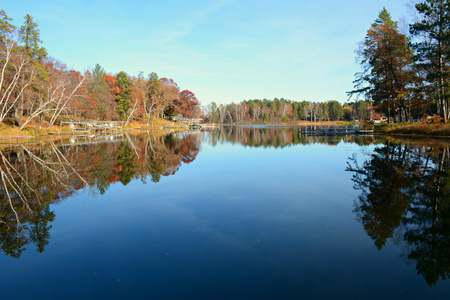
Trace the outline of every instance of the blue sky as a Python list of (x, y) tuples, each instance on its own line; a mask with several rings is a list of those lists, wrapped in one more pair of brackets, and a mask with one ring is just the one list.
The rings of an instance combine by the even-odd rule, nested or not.
[(280, 98), (314, 101), (338, 100), (343, 103), (347, 100), (346, 91), (352, 90), (355, 71), (359, 71), (359, 67), (355, 62), (355, 50), (384, 5), (395, 20), (402, 18), (410, 21), (412, 12), (406, 5), (408, 0), (389, 1), (357, 0), (342, 1), (328, 0), (277, 0), (264, 0), (132, 1), (59, 0), (33, 1), (3, 1), (0, 8), (6, 11), (17, 27), (21, 25), (25, 14), (30, 14), (38, 24), (41, 31), (41, 38), (50, 55), (62, 61), (70, 67), (83, 72), (98, 63), (113, 75), (122, 70), (135, 77), (141, 70), (146, 74), (154, 71), (161, 77), (173, 78), (182, 89), (188, 89), (194, 92), (204, 106), (210, 102), (223, 103), (240, 102), (245, 99)]

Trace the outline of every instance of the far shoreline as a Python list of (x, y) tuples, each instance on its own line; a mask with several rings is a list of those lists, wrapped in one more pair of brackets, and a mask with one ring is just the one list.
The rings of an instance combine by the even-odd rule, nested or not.
[[(309, 121), (296, 122), (264, 123), (251, 123), (247, 122), (239, 123), (204, 123), (199, 125), (207, 127), (231, 126), (235, 125), (240, 126), (353, 126), (357, 125), (362, 126), (372, 126), (374, 129), (374, 134), (393, 136), (424, 138), (450, 138), (450, 125), (438, 123), (399, 123), (374, 125), (360, 122), (340, 121), (319, 121), (317, 122)], [(50, 128), (45, 128), (37, 124), (33, 124), (20, 131), (18, 126), (10, 124), (0, 123), (0, 143), (20, 144), (19, 140), (24, 142), (33, 139), (49, 139), (85, 135), (88, 133), (84, 132), (78, 132), (74, 131), (68, 126), (60, 126), (56, 125)], [(182, 131), (189, 130), (189, 124), (183, 123), (177, 123), (165, 120), (157, 120), (154, 124), (149, 126), (144, 122), (132, 122), (128, 125), (119, 131), (113, 131), (113, 133), (119, 132), (136, 133), (146, 131), (161, 132)]]

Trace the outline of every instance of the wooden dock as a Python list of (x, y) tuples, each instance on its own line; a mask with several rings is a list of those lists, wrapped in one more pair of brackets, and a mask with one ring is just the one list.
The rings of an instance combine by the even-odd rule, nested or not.
[(355, 135), (373, 135), (374, 131), (371, 129), (360, 128), (350, 127), (326, 127), (314, 128), (310, 128), (304, 127), (306, 128), (300, 128), (300, 134), (309, 135), (327, 136), (331, 136), (336, 135), (336, 136)]

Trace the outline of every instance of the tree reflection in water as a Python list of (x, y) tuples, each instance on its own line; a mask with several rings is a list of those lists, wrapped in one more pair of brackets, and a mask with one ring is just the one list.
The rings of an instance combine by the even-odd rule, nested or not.
[(447, 279), (450, 273), (450, 222), (449, 177), (449, 145), (445, 143), (432, 143), (412, 145), (404, 143), (396, 143), (388, 141), (381, 147), (377, 147), (368, 159), (360, 166), (355, 156), (350, 159), (346, 170), (353, 173), (354, 189), (361, 191), (360, 196), (355, 200), (354, 209), (358, 219), (363, 225), (367, 235), (371, 237), (377, 249), (382, 249), (388, 239), (393, 237), (396, 231), (406, 244), (405, 257), (415, 262), (416, 268), (430, 286), (436, 284), (439, 279)]
[(299, 126), (288, 126), (284, 127), (278, 126), (254, 126), (250, 127), (242, 126), (225, 126), (218, 130), (210, 131), (208, 135), (208, 142), (214, 146), (218, 144), (230, 143), (235, 144), (241, 144), (247, 147), (265, 147), (282, 148), (299, 144), (303, 145), (318, 144), (336, 145), (340, 143), (355, 143), (359, 145), (366, 145), (373, 144), (376, 139), (372, 136), (367, 136), (347, 135), (343, 136), (335, 135), (314, 135), (302, 133)]
[(152, 182), (159, 182), (161, 177), (175, 174), (183, 163), (188, 163), (194, 160), (199, 152), (201, 140), (199, 135), (177, 135), (159, 136), (149, 133), (147, 135), (133, 136), (125, 135), (121, 141), (110, 143), (86, 144), (71, 146), (57, 145), (53, 142), (28, 147), (24, 146), (0, 151), (0, 249), (7, 255), (18, 258), (26, 248), (27, 244), (34, 243), (38, 252), (43, 252), (49, 242), (51, 225), (55, 218), (55, 214), (51, 210), (50, 205), (69, 197), (78, 191), (87, 188), (93, 193), (105, 194), (111, 183), (121, 182), (125, 186), (133, 179), (140, 179), (145, 183), (147, 177), (151, 177)]

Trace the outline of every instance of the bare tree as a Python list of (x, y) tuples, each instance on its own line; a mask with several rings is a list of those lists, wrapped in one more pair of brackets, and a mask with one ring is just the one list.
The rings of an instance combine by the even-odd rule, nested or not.
[(226, 117), (227, 107), (225, 105), (221, 104), (220, 104), (218, 108), (219, 118), (219, 123), (223, 123)]
[(25, 68), (29, 61), (26, 55), (22, 52), (17, 52), (16, 40), (12, 38), (8, 38), (7, 36), (0, 36), (0, 66), (1, 70), (0, 79), (0, 123), (11, 113), (17, 102), (22, 96), (27, 87), (32, 83), (35, 77), (35, 71), (31, 70), (25, 77)]
[(85, 79), (80, 73), (73, 71), (68, 71), (65, 65), (58, 62), (51, 62), (49, 81), (45, 91), (47, 101), (40, 100), (38, 105), (37, 100), (36, 100), (30, 104), (30, 113), (20, 128), (21, 131), (27, 124), (40, 115), (44, 113), (50, 113), (49, 127), (53, 126), (59, 116), (69, 108), (71, 103), (75, 98), (77, 90), (81, 87)]
[(262, 110), (261, 106), (257, 104), (256, 103), (253, 107), (253, 113), (252, 117), (253, 121), (254, 121), (258, 120), (261, 114)]

